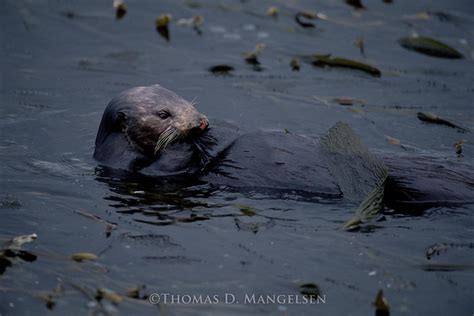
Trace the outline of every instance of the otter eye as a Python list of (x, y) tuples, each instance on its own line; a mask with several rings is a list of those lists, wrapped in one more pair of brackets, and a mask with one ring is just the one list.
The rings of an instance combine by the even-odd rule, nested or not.
[(168, 111), (164, 110), (160, 110), (157, 114), (161, 119), (165, 119), (171, 116), (171, 115)]

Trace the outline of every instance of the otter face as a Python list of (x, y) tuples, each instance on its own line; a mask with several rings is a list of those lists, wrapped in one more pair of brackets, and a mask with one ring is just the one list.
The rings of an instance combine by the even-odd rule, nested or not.
[(117, 120), (122, 127), (122, 130), (130, 144), (147, 155), (154, 156), (171, 144), (180, 141), (191, 140), (199, 135), (208, 128), (209, 124), (207, 117), (199, 113), (191, 103), (183, 99), (172, 92), (161, 87), (155, 84), (155, 86), (135, 88), (124, 93), (118, 97), (118, 101), (124, 106), (117, 110)]

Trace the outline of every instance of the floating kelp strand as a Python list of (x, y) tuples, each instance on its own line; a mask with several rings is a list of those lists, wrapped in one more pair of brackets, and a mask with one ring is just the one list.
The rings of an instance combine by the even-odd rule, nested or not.
[(398, 39), (399, 44), (406, 49), (411, 50), (427, 55), (435, 57), (443, 58), (456, 59), (460, 59), (465, 58), (460, 52), (444, 43), (434, 39), (427, 37), (415, 36)]
[(469, 130), (445, 119), (433, 113), (429, 112), (418, 112), (417, 115), (418, 119), (425, 122), (436, 124), (449, 126), (450, 127), (455, 128), (462, 132), (469, 132)]
[(92, 253), (84, 252), (79, 252), (81, 253), (76, 253), (71, 256), (71, 259), (77, 262), (88, 261), (94, 261), (98, 259), (97, 255), (96, 255)]
[(363, 71), (376, 77), (381, 77), (381, 71), (374, 67), (364, 63), (358, 61), (337, 57), (333, 57), (329, 54), (326, 55), (314, 55), (312, 59), (313, 59), (312, 64), (316, 66), (325, 66), (336, 67), (349, 68), (358, 70)]
[(315, 26), (313, 23), (307, 22), (301, 19), (303, 18), (313, 20), (317, 18), (318, 17), (316, 12), (308, 11), (302, 11), (304, 12), (300, 12), (296, 13), (295, 18), (295, 20), (301, 27), (306, 28), (314, 28)]
[(234, 71), (234, 67), (231, 66), (226, 64), (219, 64), (217, 65), (211, 66), (211, 67), (207, 69), (212, 73), (218, 75), (230, 75), (231, 72)]
[(365, 100), (352, 98), (348, 97), (335, 97), (337, 98), (333, 98), (332, 101), (340, 105), (345, 106), (359, 105), (363, 105), (367, 102)]
[(172, 18), (173, 17), (169, 14), (161, 14), (155, 21), (155, 26), (158, 33), (167, 41), (171, 40), (170, 39), (169, 24)]
[(361, 0), (345, 0), (346, 4), (347, 4), (358, 10), (363, 9), (365, 9), (365, 7), (362, 3)]

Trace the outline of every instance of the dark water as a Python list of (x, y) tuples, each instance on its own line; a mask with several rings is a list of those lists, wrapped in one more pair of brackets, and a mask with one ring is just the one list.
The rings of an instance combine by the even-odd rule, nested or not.
[[(456, 158), (452, 144), (465, 138), (463, 161), (472, 163), (474, 138), (472, 133), (459, 133), (456, 129), (423, 123), (416, 118), (417, 111), (432, 111), (473, 131), (474, 51), (474, 7), (471, 0), (444, 1), (364, 1), (368, 10), (356, 12), (342, 1), (129, 1), (127, 15), (117, 22), (111, 1), (61, 1), (3, 0), (0, 4), (1, 19), (0, 164), (0, 238), (2, 243), (17, 235), (37, 233), (38, 239), (22, 248), (38, 256), (36, 262), (15, 261), (0, 278), (0, 315), (46, 314), (48, 310), (41, 296), (61, 285), (63, 290), (50, 314), (85, 314), (100, 310), (113, 314), (146, 313), (173, 314), (366, 315), (376, 312), (372, 304), (379, 289), (383, 289), (393, 315), (473, 314), (474, 254), (473, 206), (431, 209), (418, 216), (390, 214), (369, 231), (350, 233), (339, 229), (358, 206), (343, 202), (308, 203), (292, 199), (272, 199), (256, 193), (252, 196), (224, 191), (208, 194), (202, 185), (177, 194), (165, 194), (144, 183), (125, 183), (102, 177), (92, 157), (95, 135), (104, 107), (115, 94), (129, 87), (159, 83), (190, 100), (196, 97), (198, 110), (212, 118), (232, 121), (244, 129), (288, 130), (298, 134), (319, 135), (340, 119), (351, 124), (370, 148), (382, 153), (403, 152)], [(235, 295), (241, 304), (192, 305), (182, 304), (151, 305), (146, 300), (125, 301), (116, 306), (103, 300), (100, 306), (93, 298), (98, 287), (121, 293), (135, 286), (145, 286), (140, 294), (169, 293), (184, 295)], [(295, 55), (326, 53), (363, 60), (381, 69), (380, 79), (353, 70), (315, 68), (303, 62), (301, 72), (292, 72), (288, 62)], [(415, 33), (436, 38), (458, 49), (467, 58), (459, 60), (434, 58), (403, 49), (397, 43), (397, 39)], [(319, 305), (278, 304), (242, 304), (244, 294), (297, 295), (303, 283), (316, 283), (327, 300)], [(201, 36), (190, 28), (171, 24), (169, 44), (154, 30), (154, 19), (161, 13), (172, 13), (174, 20), (200, 14), (205, 17)], [(329, 20), (315, 20), (315, 29), (303, 29), (294, 22), (293, 15), (300, 10), (315, 10), (325, 13)], [(263, 71), (257, 72), (243, 60), (243, 53), (252, 49), (260, 41), (267, 45), (260, 59)], [(206, 68), (222, 62), (236, 67), (232, 76), (214, 76)], [(342, 107), (330, 99), (342, 96), (364, 100), (365, 106)], [(69, 258), (76, 252), (90, 252), (100, 255), (95, 262), (76, 263)], [(426, 249), (436, 244), (454, 245), (427, 260)], [(272, 4), (282, 11), (277, 21), (264, 14)], [(385, 134), (400, 139), (406, 149), (386, 143)], [(365, 39), (365, 60), (354, 43), (359, 38)], [(116, 224), (108, 237), (105, 222)], [(428, 19), (415, 18), (416, 14), (429, 11)]]

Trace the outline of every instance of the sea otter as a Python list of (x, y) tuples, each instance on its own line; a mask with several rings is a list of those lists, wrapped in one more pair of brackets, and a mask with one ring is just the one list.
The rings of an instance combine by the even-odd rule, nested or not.
[[(261, 132), (243, 133), (231, 124), (219, 124), (211, 127), (206, 116), (198, 112), (193, 104), (159, 85), (138, 87), (122, 92), (109, 103), (104, 112), (96, 139), (94, 157), (101, 165), (114, 169), (156, 178), (193, 178), (220, 187), (234, 188), (238, 190), (266, 192), (280, 195), (316, 199), (337, 199), (346, 198), (361, 202), (366, 198), (370, 203), (383, 203), (391, 207), (427, 207), (474, 203), (474, 170), (470, 164), (428, 157), (398, 156), (377, 157), (369, 152), (347, 124), (338, 123), (320, 140), (285, 132)], [(384, 190), (383, 198), (379, 193)]]

